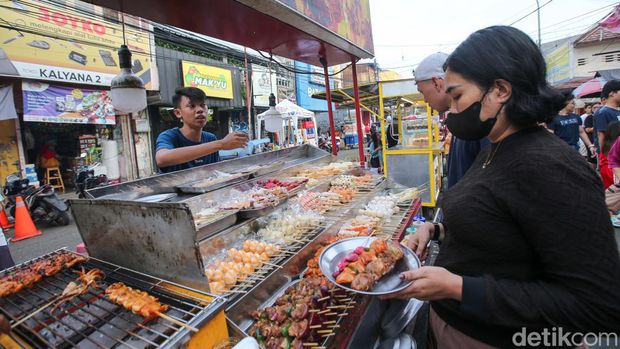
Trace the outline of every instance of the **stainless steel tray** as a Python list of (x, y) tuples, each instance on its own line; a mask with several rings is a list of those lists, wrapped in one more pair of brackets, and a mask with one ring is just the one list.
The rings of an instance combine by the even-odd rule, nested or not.
[(261, 217), (266, 216), (272, 213), (286, 203), (288, 199), (284, 199), (274, 206), (268, 206), (263, 208), (257, 209), (238, 210), (237, 216), (241, 219), (248, 219)]
[(413, 281), (404, 281), (399, 278), (398, 274), (404, 271), (419, 268), (421, 264), (418, 258), (413, 251), (403, 245), (399, 245), (404, 253), (404, 257), (396, 263), (392, 271), (380, 278), (371, 291), (360, 291), (337, 283), (332, 274), (338, 269), (338, 263), (356, 248), (360, 246), (368, 247), (377, 237), (356, 237), (338, 241), (326, 247), (319, 257), (319, 266), (323, 274), (327, 277), (329, 281), (344, 289), (355, 293), (359, 293), (369, 295), (383, 295), (395, 293), (404, 289), (413, 283)]
[(250, 173), (239, 173), (237, 174), (233, 174), (233, 177), (229, 179), (224, 181), (218, 182), (214, 184), (206, 186), (195, 186), (206, 179), (202, 179), (183, 184), (175, 187), (179, 191), (184, 193), (195, 194), (199, 194), (208, 192), (212, 191), (234, 184), (242, 182), (250, 178)]
[(231, 211), (228, 215), (224, 216), (218, 220), (207, 222), (197, 225), (197, 239), (201, 240), (210, 236), (216, 233), (232, 226), (237, 222), (237, 211)]
[(253, 172), (253, 177), (258, 177), (281, 170), (284, 167), (285, 163), (284, 161), (277, 161), (268, 165), (262, 166), (257, 170)]

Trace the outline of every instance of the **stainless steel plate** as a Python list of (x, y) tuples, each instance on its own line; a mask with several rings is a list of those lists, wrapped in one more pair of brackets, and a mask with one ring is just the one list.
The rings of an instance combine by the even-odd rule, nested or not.
[(319, 267), (323, 274), (333, 283), (342, 288), (352, 292), (369, 295), (384, 295), (398, 292), (406, 288), (414, 282), (412, 281), (404, 281), (399, 278), (399, 273), (408, 270), (414, 269), (420, 267), (420, 261), (413, 251), (406, 247), (401, 245), (400, 246), (404, 253), (404, 257), (398, 261), (392, 271), (380, 278), (371, 291), (359, 291), (337, 283), (332, 275), (338, 268), (338, 264), (350, 253), (356, 248), (360, 246), (369, 247), (372, 242), (378, 238), (374, 237), (356, 237), (338, 241), (326, 247), (319, 257)]
[(150, 202), (154, 203), (155, 202), (159, 202), (167, 200), (173, 197), (177, 196), (177, 194), (175, 193), (165, 193), (163, 194), (159, 194), (142, 197), (135, 199), (135, 201), (142, 202)]

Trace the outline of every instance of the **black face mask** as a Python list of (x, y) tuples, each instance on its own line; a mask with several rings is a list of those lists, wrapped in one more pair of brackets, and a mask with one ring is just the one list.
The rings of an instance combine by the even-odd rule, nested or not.
[(450, 113), (446, 121), (446, 125), (452, 134), (458, 138), (464, 140), (479, 140), (489, 135), (489, 134), (493, 127), (502, 108), (499, 109), (494, 118), (487, 119), (486, 121), (481, 121), (480, 116), (482, 105), (481, 101), (477, 101), (461, 112), (459, 113)]

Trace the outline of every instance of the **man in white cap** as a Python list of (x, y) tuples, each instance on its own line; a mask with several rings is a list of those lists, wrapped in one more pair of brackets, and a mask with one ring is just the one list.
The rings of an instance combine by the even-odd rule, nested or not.
[[(443, 67), (445, 62), (448, 57), (447, 53), (437, 52), (426, 57), (418, 66), (414, 72), (415, 79), (418, 90), (424, 97), (425, 102), (429, 104), (431, 108), (440, 113), (444, 113), (448, 111), (450, 107), (450, 98), (445, 91), (445, 84), (444, 80), (445, 74)], [(448, 158), (448, 188), (456, 184), (467, 171), (477, 156), (481, 148), (491, 143), (485, 138), (481, 141), (468, 141), (456, 138), (453, 135)]]

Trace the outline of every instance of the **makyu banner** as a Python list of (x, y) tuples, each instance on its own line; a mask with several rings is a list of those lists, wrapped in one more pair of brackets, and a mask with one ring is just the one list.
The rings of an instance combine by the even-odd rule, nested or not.
[[(117, 50), (123, 42), (123, 27), (120, 13), (76, 0), (70, 0), (60, 3), (47, 0), (20, 0), (18, 1), (0, 1), (0, 75), (13, 75), (25, 78), (83, 84), (109, 86), (111, 80), (119, 71)], [(147, 89), (159, 89), (152, 82), (157, 80), (152, 78), (151, 39), (149, 32), (150, 25), (137, 18), (125, 16), (125, 38), (127, 45), (132, 52), (132, 69), (145, 83)]]
[(204, 91), (207, 96), (228, 99), (233, 99), (232, 75), (230, 70), (206, 65), (188, 61), (182, 61), (183, 86), (188, 87), (196, 87)]

